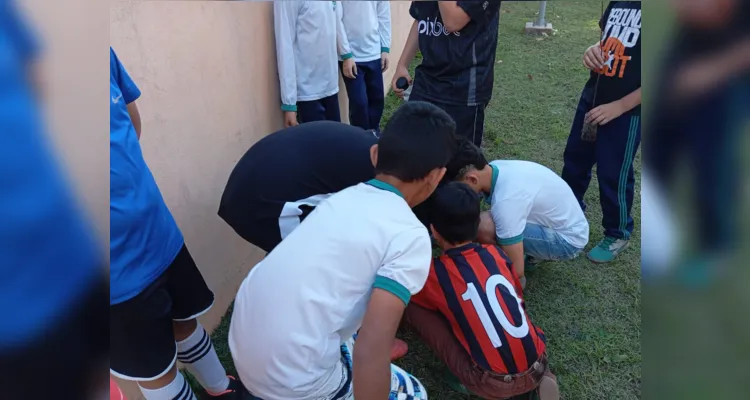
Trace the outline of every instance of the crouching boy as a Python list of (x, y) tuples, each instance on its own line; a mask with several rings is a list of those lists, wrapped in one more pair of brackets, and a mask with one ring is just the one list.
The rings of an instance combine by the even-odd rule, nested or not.
[(542, 400), (559, 399), (559, 393), (556, 381), (548, 366), (544, 332), (532, 324), (525, 311), (520, 282), (504, 252), (497, 245), (484, 245), (476, 243), (480, 218), (480, 198), (467, 184), (452, 182), (437, 189), (433, 198), (435, 210), (431, 228), (434, 237), (444, 251), (443, 255), (434, 259), (426, 284), (406, 309), (404, 322), (429, 346), (446, 365), (451, 373), (449, 384), (458, 391), (471, 393), (486, 399), (526, 398), (535, 393)]

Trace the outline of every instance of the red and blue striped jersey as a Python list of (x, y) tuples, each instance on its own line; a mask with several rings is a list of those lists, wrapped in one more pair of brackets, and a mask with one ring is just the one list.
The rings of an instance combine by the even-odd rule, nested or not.
[(525, 310), (520, 283), (507, 257), (501, 249), (494, 245), (482, 245), (473, 243), (446, 251), (443, 255), (434, 259), (424, 289), (411, 299), (417, 305), (438, 311), (445, 316), (450, 323), (454, 334), (479, 367), (500, 374), (514, 374), (527, 371), (541, 356), (546, 350), (544, 332), (532, 324)]

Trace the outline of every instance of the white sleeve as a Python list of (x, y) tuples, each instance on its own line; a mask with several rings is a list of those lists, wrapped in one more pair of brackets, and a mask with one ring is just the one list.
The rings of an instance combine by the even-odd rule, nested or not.
[(343, 20), (344, 8), (345, 6), (343, 1), (338, 2), (336, 9), (336, 24), (337, 50), (339, 55), (342, 60), (345, 60), (353, 57), (350, 44), (347, 37), (346, 31)]
[(407, 305), (411, 297), (422, 289), (427, 279), (429, 273), (432, 255), (432, 248), (428, 233), (424, 227), (420, 227), (402, 233), (395, 237), (389, 244), (383, 263), (377, 272), (374, 287), (388, 291), (401, 299)]
[(299, 12), (300, 1), (273, 1), (274, 13), (274, 22), (276, 45), (278, 72), (280, 83), (280, 89), (282, 106), (282, 110), (287, 111), (296, 111), (297, 95), (297, 83), (294, 47), (296, 40), (296, 23)]
[(504, 245), (510, 245), (522, 242), (528, 216), (532, 205), (530, 200), (522, 197), (515, 197), (508, 199), (493, 199), (493, 203), (491, 209), (492, 218), (495, 225), (497, 244)]
[(390, 1), (378, 1), (377, 5), (378, 23), (381, 48), (381, 52), (389, 53), (391, 45), (391, 22)]

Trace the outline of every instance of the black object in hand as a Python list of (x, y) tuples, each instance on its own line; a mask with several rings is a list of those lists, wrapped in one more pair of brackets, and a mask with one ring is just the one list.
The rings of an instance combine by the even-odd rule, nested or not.
[(408, 89), (409, 85), (408, 81), (405, 77), (401, 77), (397, 79), (396, 83), (396, 87), (400, 89), (404, 90)]
[(589, 123), (584, 123), (582, 130), (581, 137), (582, 140), (588, 142), (595, 142), (597, 138), (598, 125), (593, 124)]

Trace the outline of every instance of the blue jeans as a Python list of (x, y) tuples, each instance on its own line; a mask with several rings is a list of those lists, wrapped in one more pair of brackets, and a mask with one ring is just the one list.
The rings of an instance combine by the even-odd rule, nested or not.
[(570, 244), (558, 233), (552, 229), (539, 225), (531, 223), (527, 223), (523, 234), (524, 238), (523, 243), (524, 253), (539, 260), (560, 261), (564, 261), (571, 260), (577, 257), (583, 250)]

